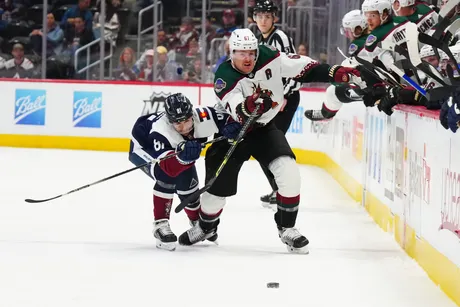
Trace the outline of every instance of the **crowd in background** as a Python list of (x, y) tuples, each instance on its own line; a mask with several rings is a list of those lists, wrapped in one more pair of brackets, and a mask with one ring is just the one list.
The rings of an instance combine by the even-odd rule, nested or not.
[[(201, 19), (194, 16), (201, 15), (194, 6), (190, 11), (189, 16), (185, 16), (186, 0), (173, 0), (163, 1), (163, 24), (158, 30), (156, 51), (153, 47), (152, 30), (143, 37), (141, 50), (136, 50), (137, 28), (140, 10), (152, 4), (153, 0), (106, 0), (106, 14), (104, 30), (106, 56), (113, 49), (112, 62), (106, 61), (104, 74), (105, 79), (150, 81), (185, 81), (197, 83), (212, 83), (213, 74), (219, 64), (227, 60), (229, 56), (229, 50), (226, 42), (233, 30), (244, 26), (244, 0), (214, 1), (214, 8), (207, 14), (205, 30), (201, 29)], [(101, 37), (100, 10), (102, 5), (99, 0), (55, 0), (48, 4), (47, 19), (46, 50), (47, 78), (67, 79), (71, 78), (86, 79), (99, 79), (98, 65), (85, 71), (87, 65), (100, 59), (100, 44), (94, 42)], [(41, 78), (43, 29), (42, 23), (43, 5), (39, 0), (0, 0), (0, 77), (17, 78)], [(308, 55), (308, 44), (300, 43), (296, 46), (299, 54)], [(255, 5), (255, 0), (249, 0), (248, 25), (253, 24), (251, 8)], [(75, 53), (78, 49), (91, 43), (94, 43), (75, 59)], [(153, 20), (144, 17), (142, 28), (152, 26)], [(201, 44), (201, 35), (205, 35), (207, 44), (205, 49)], [(202, 66), (202, 52), (206, 53), (206, 64)], [(296, 5), (296, 0), (288, 0), (287, 5), (291, 6)], [(156, 70), (157, 76), (153, 79), (154, 65), (158, 65)], [(91, 60), (87, 63), (87, 49)], [(257, 32), (257, 27), (251, 27), (252, 31)], [(281, 8), (281, 0), (277, 1)], [(201, 73), (204, 66), (205, 74)]]

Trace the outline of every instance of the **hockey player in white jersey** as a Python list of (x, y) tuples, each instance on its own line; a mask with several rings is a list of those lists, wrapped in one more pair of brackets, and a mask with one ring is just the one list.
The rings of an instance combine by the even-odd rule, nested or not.
[[(292, 38), (290, 37), (275, 25), (275, 19), (278, 12), (278, 8), (272, 0), (263, 0), (257, 2), (254, 8), (254, 13), (253, 17), (261, 34), (258, 37), (259, 44), (274, 46), (278, 50), (287, 54), (295, 54), (296, 52)], [(274, 121), (277, 128), (286, 134), (289, 128), (300, 102), (300, 95), (299, 91), (301, 84), (289, 78), (283, 78), (284, 88), (284, 104), (279, 113), (275, 116)], [(272, 189), (272, 192), (260, 198), (264, 206), (272, 205), (276, 205), (276, 193), (278, 188), (272, 174), (265, 166), (261, 165), (262, 169), (266, 176)]]
[[(236, 194), (238, 174), (244, 162), (252, 156), (267, 167), (273, 173), (278, 186), (277, 199), (277, 211), (274, 217), (278, 230), (279, 237), (291, 252), (307, 252), (308, 239), (295, 228), (300, 199), (300, 174), (294, 155), (284, 134), (274, 125), (273, 120), (281, 108), (284, 97), (284, 89), (282, 78), (291, 78), (299, 82), (349, 82), (355, 75), (360, 76), (356, 69), (335, 65), (321, 64), (308, 57), (281, 53), (273, 47), (259, 45), (257, 39), (249, 29), (236, 29), (230, 37), (230, 60), (220, 65), (215, 75), (214, 89), (219, 105), (226, 108), (239, 123), (245, 123), (250, 115), (259, 106), (256, 120), (242, 142), (241, 141), (213, 185), (201, 197), (200, 219), (198, 223), (179, 237), (179, 243), (183, 245), (191, 245), (207, 239), (216, 233), (220, 215), (226, 201), (226, 197)], [(219, 142), (210, 146), (206, 153), (206, 181), (210, 180), (221, 163), (230, 146), (225, 142)], [(249, 229), (254, 226), (252, 224), (238, 226)]]
[[(336, 86), (332, 85), (327, 88), (325, 100), (322, 105), (321, 109), (307, 109), (304, 113), (305, 117), (313, 121), (318, 121), (330, 119), (334, 117), (340, 109), (344, 103), (349, 103), (355, 101), (360, 101), (363, 97), (355, 93), (352, 87), (347, 84)], [(351, 41), (348, 51), (348, 56), (360, 56), (364, 49), (368, 34), (366, 32), (368, 25), (361, 11), (359, 10), (352, 10), (344, 15), (340, 31), (342, 35), (346, 36)], [(376, 88), (374, 93), (368, 93), (364, 99), (365, 104), (373, 105), (382, 93), (384, 94), (385, 90), (382, 91)], [(347, 58), (342, 63), (343, 66), (354, 67), (358, 67), (358, 62)]]
[[(159, 163), (154, 163), (142, 170), (151, 178), (155, 180), (153, 191), (153, 202), (154, 224), (153, 234), (157, 241), (157, 247), (168, 250), (174, 250), (177, 238), (170, 228), (169, 217), (174, 194), (177, 194), (180, 199), (184, 199), (199, 188), (198, 178), (194, 163), (200, 156), (202, 149), (202, 143), (217, 132), (230, 139), (236, 137), (241, 127), (239, 123), (233, 120), (231, 116), (223, 110), (218, 111), (210, 107), (201, 107), (195, 109), (187, 97), (179, 93), (168, 96), (165, 101), (165, 112), (145, 115), (139, 118), (133, 127), (129, 155), (129, 160), (136, 165), (140, 165), (176, 152), (176, 156), (163, 160)], [(197, 222), (200, 202), (199, 196), (191, 202), (185, 209), (187, 215), (192, 225)], [(217, 236), (207, 238), (211, 241), (215, 241)]]

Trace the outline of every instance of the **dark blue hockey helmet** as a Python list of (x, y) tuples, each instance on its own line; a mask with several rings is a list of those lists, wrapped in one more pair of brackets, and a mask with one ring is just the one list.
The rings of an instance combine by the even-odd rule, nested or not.
[(176, 123), (184, 121), (188, 119), (192, 116), (193, 109), (193, 105), (187, 97), (180, 93), (176, 93), (171, 95), (167, 97), (164, 104), (166, 116), (171, 123)]

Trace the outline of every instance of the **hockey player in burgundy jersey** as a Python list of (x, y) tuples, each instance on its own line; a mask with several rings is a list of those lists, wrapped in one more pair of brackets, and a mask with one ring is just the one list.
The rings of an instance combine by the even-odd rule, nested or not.
[[(240, 124), (234, 120), (225, 110), (217, 110), (211, 107), (194, 108), (188, 98), (179, 93), (167, 97), (165, 103), (165, 112), (145, 115), (138, 119), (133, 128), (129, 156), (129, 160), (136, 165), (140, 165), (176, 152), (178, 155), (157, 163), (152, 163), (150, 167), (142, 170), (156, 182), (153, 189), (153, 202), (154, 224), (153, 234), (157, 241), (157, 247), (169, 250), (174, 250), (177, 237), (171, 230), (169, 222), (170, 212), (174, 193), (182, 200), (198, 189), (198, 177), (194, 163), (200, 156), (202, 149), (202, 143), (215, 134), (221, 134), (230, 139), (235, 138), (241, 128)], [(192, 225), (197, 222), (200, 203), (199, 197), (188, 205), (185, 211)], [(208, 240), (215, 241), (218, 236), (213, 236)]]

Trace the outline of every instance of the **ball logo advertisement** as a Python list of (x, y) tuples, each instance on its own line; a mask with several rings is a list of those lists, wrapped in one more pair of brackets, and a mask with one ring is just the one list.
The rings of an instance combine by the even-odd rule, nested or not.
[(26, 89), (16, 89), (15, 94), (15, 106), (14, 123), (17, 125), (34, 125), (41, 126), (45, 125), (46, 103), (46, 90)]
[(73, 97), (73, 126), (76, 127), (97, 128), (101, 128), (102, 106), (102, 92), (91, 92), (75, 91)]

